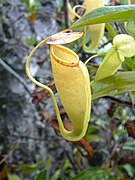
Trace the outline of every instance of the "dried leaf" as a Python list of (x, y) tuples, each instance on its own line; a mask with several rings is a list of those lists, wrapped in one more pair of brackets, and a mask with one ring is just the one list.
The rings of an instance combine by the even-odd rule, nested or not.
[[(73, 127), (71, 123), (68, 119), (64, 119), (63, 122), (64, 126), (68, 131), (72, 131), (73, 129)], [(59, 131), (59, 126), (57, 121), (58, 120), (54, 119), (50, 122), (50, 124), (55, 130), (59, 132), (60, 130)]]
[(65, 33), (60, 32), (60, 33), (55, 34), (50, 37), (50, 39), (45, 43), (50, 44), (54, 44), (61, 45), (59, 44), (63, 45), (61, 44), (67, 44), (72, 42), (82, 37), (83, 33), (84, 32), (79, 32)]
[(108, 108), (107, 112), (109, 116), (109, 117), (113, 117), (114, 114), (117, 107), (117, 104), (112, 102), (109, 109)]
[(135, 154), (129, 154), (127, 155), (126, 155), (119, 160), (119, 164), (129, 164), (135, 166)]
[[(42, 65), (43, 63), (49, 59), (49, 55), (47, 55), (43, 58), (38, 60), (37, 63), (38, 65)], [(48, 46), (48, 45), (47, 44), (47, 46)]]
[(34, 13), (29, 15), (28, 14), (28, 18), (30, 22), (34, 25), (36, 20), (36, 14)]
[(49, 93), (42, 88), (38, 88), (40, 87), (37, 88), (33, 91), (32, 96), (33, 100), (32, 98), (32, 103), (37, 104), (42, 101), (46, 98), (48, 97)]
[(43, 110), (40, 114), (45, 121), (48, 122), (48, 123), (52, 121), (52, 117), (51, 114), (47, 113), (49, 112), (44, 111)]
[(134, 138), (135, 140), (135, 120), (133, 121), (128, 121), (125, 125), (125, 127), (128, 133), (128, 136)]
[[(41, 102), (51, 96), (50, 95), (50, 94), (42, 88), (38, 87), (33, 91), (32, 95), (33, 99), (32, 98), (32, 103), (37, 104), (40, 102)], [(53, 80), (49, 80), (51, 81), (47, 81), (49, 82), (45, 85), (51, 88), (53, 92), (57, 92), (56, 91), (55, 85)]]
[[(92, 156), (94, 151), (92, 147), (87, 141), (85, 138), (83, 138), (80, 140), (73, 143), (79, 146), (82, 146), (85, 150), (87, 153), (88, 154), (83, 154), (81, 151), (82, 156), (88, 159), (90, 159)], [(52, 128), (55, 128), (53, 129), (57, 132), (61, 132), (60, 131), (58, 123), (56, 116), (51, 117), (51, 115), (50, 115), (46, 112), (41, 112), (42, 117), (46, 120), (46, 117), (47, 119), (49, 115), (49, 119), (50, 118), (48, 122)], [(71, 123), (67, 118), (66, 116), (67, 116), (63, 108), (61, 109), (60, 110), (60, 115), (63, 120), (63, 123), (66, 129), (70, 131), (73, 130), (73, 127)]]
[(6, 179), (8, 172), (7, 165), (4, 163), (3, 162), (0, 166), (0, 180)]

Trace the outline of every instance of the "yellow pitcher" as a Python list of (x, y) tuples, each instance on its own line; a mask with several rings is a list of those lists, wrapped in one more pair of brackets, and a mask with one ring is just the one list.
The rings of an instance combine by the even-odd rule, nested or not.
[(70, 141), (77, 141), (81, 139), (85, 134), (88, 126), (88, 122), (90, 118), (91, 104), (91, 96), (90, 83), (88, 71), (86, 66), (83, 62), (79, 60), (79, 58), (77, 54), (71, 50), (61, 45), (51, 45), (50, 48), (50, 55), (52, 67), (53, 74), (56, 87), (57, 90), (61, 101), (64, 108), (72, 124), (73, 128), (74, 129), (70, 131), (66, 130), (61, 119), (58, 107), (53, 93), (51, 89), (45, 85), (42, 84), (34, 79), (30, 73), (29, 66), (30, 60), (32, 56), (39, 47), (39, 46), (43, 44), (48, 40), (44, 40), (36, 46), (32, 51), (28, 57), (27, 61), (26, 62), (26, 72), (29, 78), (37, 85), (43, 88), (49, 92), (51, 96), (53, 102), (57, 117), (61, 135), (66, 139)]

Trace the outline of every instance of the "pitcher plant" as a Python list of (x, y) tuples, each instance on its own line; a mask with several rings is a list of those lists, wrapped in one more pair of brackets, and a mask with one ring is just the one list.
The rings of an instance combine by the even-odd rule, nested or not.
[(30, 54), (27, 60), (26, 65), (26, 72), (29, 78), (37, 85), (43, 88), (49, 92), (51, 96), (54, 106), (60, 130), (61, 135), (67, 140), (72, 141), (77, 141), (84, 137), (88, 126), (89, 118), (90, 120), (91, 102), (91, 94), (90, 85), (89, 74), (86, 66), (83, 62), (79, 60), (79, 58), (77, 54), (71, 50), (61, 45), (56, 45), (52, 44), (50, 47), (50, 56), (52, 67), (53, 74), (56, 87), (57, 91), (63, 106), (72, 124), (73, 128), (73, 130), (69, 131), (64, 127), (59, 111), (57, 103), (55, 99), (55, 97), (51, 89), (48, 87), (35, 80), (32, 76), (30, 72), (29, 67), (30, 60), (35, 51), (39, 48), (39, 46), (45, 43), (48, 39), (44, 40), (36, 46)]

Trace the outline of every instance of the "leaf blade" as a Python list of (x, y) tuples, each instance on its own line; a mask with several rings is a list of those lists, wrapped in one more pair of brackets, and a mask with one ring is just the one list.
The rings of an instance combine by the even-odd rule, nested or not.
[(104, 169), (100, 167), (93, 167), (95, 168), (92, 167), (90, 168), (88, 168), (80, 172), (79, 174), (72, 178), (72, 180), (88, 179), (98, 180), (102, 179), (107, 180), (109, 179), (109, 175), (108, 170)]
[(80, 27), (88, 25), (104, 23), (115, 22), (121, 21), (119, 22), (127, 21), (135, 12), (135, 5), (121, 5), (119, 6), (107, 6), (98, 8), (94, 10), (89, 13), (88, 13), (83, 16), (73, 24), (70, 28), (70, 29), (74, 29)]
[(135, 91), (135, 71), (129, 71), (125, 72), (120, 72), (118, 73), (103, 79), (97, 82), (94, 82), (91, 84), (93, 93), (92, 96), (92, 98), (93, 100), (104, 96), (113, 96), (127, 92)]
[(38, 161), (40, 162), (30, 165), (24, 164), (19, 165), (19, 170), (24, 174), (30, 174), (37, 171), (41, 166), (42, 165), (42, 161)]

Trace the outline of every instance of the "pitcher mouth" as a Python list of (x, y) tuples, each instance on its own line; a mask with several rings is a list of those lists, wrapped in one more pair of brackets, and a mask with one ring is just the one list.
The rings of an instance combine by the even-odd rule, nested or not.
[(59, 63), (63, 65), (71, 67), (73, 66), (77, 66), (79, 62), (79, 58), (77, 54), (71, 50), (61, 45), (51, 45), (50, 50), (50, 54), (53, 56), (54, 60), (55, 60)]

